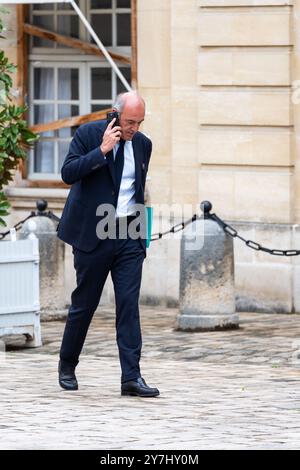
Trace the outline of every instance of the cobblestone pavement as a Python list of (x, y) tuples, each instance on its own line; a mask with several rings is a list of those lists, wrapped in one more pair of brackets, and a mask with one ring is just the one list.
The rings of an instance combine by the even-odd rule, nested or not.
[(115, 337), (113, 308), (103, 308), (95, 315), (77, 371), (80, 389), (75, 392), (62, 391), (57, 383), (57, 359), (64, 323), (59, 321), (42, 323), (43, 347), (36, 349), (23, 349), (21, 337), (7, 338), (7, 353), (0, 356), (1, 390), (0, 421), (0, 449), (263, 449), (300, 449), (300, 361), (298, 357), (300, 349), (300, 315), (260, 314), (240, 314), (240, 329), (229, 331), (186, 333), (175, 331), (177, 309), (145, 307), (141, 308), (143, 334), (142, 373), (147, 382), (158, 387), (162, 394), (157, 398), (146, 399), (120, 396), (120, 372)]

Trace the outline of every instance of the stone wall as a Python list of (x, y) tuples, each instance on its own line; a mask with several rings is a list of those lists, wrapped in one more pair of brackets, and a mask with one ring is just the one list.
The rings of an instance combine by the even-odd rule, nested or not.
[[(299, 20), (299, 2), (280, 0), (194, 0), (155, 2), (139, 1), (139, 86), (151, 107), (144, 128), (153, 138), (154, 152), (150, 168), (150, 195), (155, 203), (191, 203), (196, 207), (204, 199), (210, 200), (219, 216), (230, 221), (246, 235), (272, 248), (290, 249), (300, 247), (295, 224), (299, 221), (299, 151), (299, 105), (293, 104), (291, 87), (294, 80), (300, 79), (299, 66), (300, 29)], [(241, 310), (288, 311), (299, 311), (297, 258), (274, 257), (265, 253), (256, 253), (235, 241), (235, 265), (237, 308)], [(162, 301), (168, 305), (178, 302), (179, 278), (179, 242), (159, 241), (150, 247), (144, 270), (142, 300), (153, 302)], [(171, 111), (166, 120), (164, 106), (170, 101)], [(149, 56), (148, 49), (149, 42), (154, 45)], [(147, 40), (143, 36), (146, 22)]]

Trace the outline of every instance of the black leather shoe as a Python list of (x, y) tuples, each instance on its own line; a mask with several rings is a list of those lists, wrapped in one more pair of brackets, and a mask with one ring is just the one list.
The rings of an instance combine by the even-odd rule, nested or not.
[(59, 383), (61, 387), (67, 390), (77, 390), (78, 388), (78, 383), (75, 374), (75, 367), (71, 365), (65, 364), (63, 366), (60, 360), (59, 363), (58, 369), (59, 375)]
[(159, 390), (156, 388), (152, 388), (147, 385), (143, 378), (138, 378), (138, 379), (122, 383), (121, 388), (121, 395), (145, 397), (155, 397), (159, 395)]

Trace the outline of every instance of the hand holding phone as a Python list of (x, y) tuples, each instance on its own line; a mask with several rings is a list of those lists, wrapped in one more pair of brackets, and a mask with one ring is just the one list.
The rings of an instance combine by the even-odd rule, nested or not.
[(113, 127), (116, 126), (120, 126), (119, 117), (119, 113), (116, 111), (112, 111), (107, 113), (107, 123), (109, 124), (114, 118), (115, 120)]
[(103, 139), (101, 144), (100, 147), (101, 152), (105, 155), (110, 151), (112, 150), (115, 145), (119, 142), (122, 134), (122, 130), (119, 124), (119, 122), (117, 122), (118, 118), (118, 114), (116, 111), (117, 116), (111, 116), (112, 118), (108, 124), (103, 136)]

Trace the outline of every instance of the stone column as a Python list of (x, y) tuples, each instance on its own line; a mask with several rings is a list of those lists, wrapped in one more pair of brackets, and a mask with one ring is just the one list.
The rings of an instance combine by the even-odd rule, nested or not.
[[(55, 319), (66, 315), (64, 271), (64, 264), (65, 248), (63, 243), (57, 238), (56, 227), (56, 223), (48, 217), (44, 215), (37, 215), (29, 219), (24, 223), (20, 233), (20, 238), (26, 238), (32, 230), (39, 240), (40, 270), (40, 295), (41, 315), (42, 319)], [(47, 206), (46, 202), (43, 206), (43, 201), (38, 201), (37, 205), (40, 210), (37, 214), (42, 214)], [(35, 224), (34, 230), (32, 225)]]
[(212, 204), (205, 206), (209, 209), (202, 217), (191, 224), (184, 230), (181, 243), (180, 290), (180, 313), (177, 324), (179, 330), (195, 331), (237, 328), (239, 321), (238, 315), (235, 311), (234, 272), (233, 239), (225, 233), (218, 223), (208, 217), (208, 213)]

